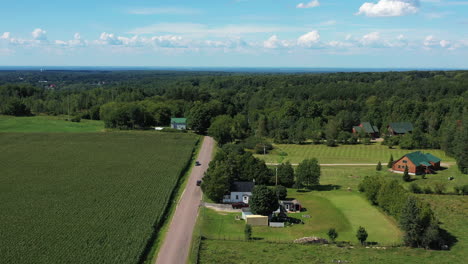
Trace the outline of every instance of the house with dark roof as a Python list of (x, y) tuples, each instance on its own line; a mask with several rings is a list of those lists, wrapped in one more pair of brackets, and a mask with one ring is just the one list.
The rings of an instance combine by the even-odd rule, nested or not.
[(246, 204), (250, 203), (249, 202), (250, 196), (251, 198), (253, 187), (254, 189), (255, 183), (253, 182), (246, 182), (236, 181), (231, 184), (229, 193), (225, 194), (223, 199), (223, 203), (233, 203), (242, 202)]
[(399, 159), (394, 162), (391, 169), (395, 172), (404, 172), (406, 167), (408, 167), (408, 172), (413, 175), (420, 174), (429, 174), (434, 173), (435, 170), (439, 170), (441, 168), (440, 165), (441, 159), (429, 153), (424, 153), (417, 151), (405, 155)]
[(187, 129), (187, 119), (185, 118), (171, 118), (171, 122), (170, 124), (171, 128), (176, 129), (183, 130)]
[(408, 122), (397, 122), (393, 123), (390, 123), (387, 128), (388, 128), (388, 132), (392, 135), (403, 135), (409, 133), (411, 133), (414, 129), (412, 123)]
[(359, 134), (363, 132), (367, 134), (372, 138), (378, 138), (379, 136), (379, 129), (375, 126), (371, 125), (371, 123), (369, 122), (360, 122), (362, 123), (358, 125), (360, 126), (353, 126), (352, 132), (355, 134)]

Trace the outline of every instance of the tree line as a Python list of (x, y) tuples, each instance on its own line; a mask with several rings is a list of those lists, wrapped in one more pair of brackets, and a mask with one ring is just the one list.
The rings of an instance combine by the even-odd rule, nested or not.
[(57, 115), (65, 114), (104, 121), (106, 126), (124, 129), (136, 129), (169, 125), (169, 117), (187, 117), (190, 128), (199, 133), (209, 133), (225, 144), (250, 137), (267, 138), (277, 143), (302, 143), (306, 141), (333, 146), (344, 144), (371, 143), (366, 135), (351, 134), (352, 127), (367, 120), (384, 132), (388, 123), (405, 121), (413, 123), (415, 129), (412, 134), (399, 137), (387, 137), (384, 142), (391, 147), (399, 145), (403, 148), (440, 148), (457, 158), (461, 171), (468, 174), (468, 139), (467, 122), (468, 71), (448, 71), (361, 73), (293, 74), (243, 74), (141, 71), (124, 72), (0, 72), (0, 111), (5, 114), (24, 115), (43, 113)]

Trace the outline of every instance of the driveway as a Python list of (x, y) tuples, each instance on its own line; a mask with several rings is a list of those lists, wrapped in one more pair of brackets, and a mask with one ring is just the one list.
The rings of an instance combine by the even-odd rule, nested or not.
[(196, 185), (196, 181), (202, 179), (204, 173), (207, 169), (213, 152), (214, 144), (214, 140), (210, 137), (205, 137), (197, 159), (202, 165), (193, 167), (186, 187), (177, 205), (176, 210), (170, 224), (168, 232), (166, 234), (164, 242), (160, 248), (156, 262), (158, 264), (185, 264), (187, 261), (191, 244), (193, 230), (195, 225), (202, 198), (202, 193), (200, 187)]

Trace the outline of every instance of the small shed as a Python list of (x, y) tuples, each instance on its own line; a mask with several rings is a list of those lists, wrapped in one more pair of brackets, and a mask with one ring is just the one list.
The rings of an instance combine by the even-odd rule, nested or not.
[(269, 221), (268, 216), (256, 215), (247, 215), (246, 218), (246, 224), (248, 224), (252, 226), (269, 226)]
[(183, 130), (187, 129), (187, 119), (185, 118), (171, 118), (171, 128), (176, 129)]
[(246, 207), (245, 207), (240, 210), (242, 210), (242, 214), (241, 218), (244, 220), (245, 220), (248, 218), (246, 217), (254, 214), (251, 212), (250, 208)]
[(282, 205), (284, 209), (288, 212), (300, 212), (302, 209), (302, 207), (299, 201), (297, 200), (283, 200), (285, 201), (280, 201), (280, 205)]

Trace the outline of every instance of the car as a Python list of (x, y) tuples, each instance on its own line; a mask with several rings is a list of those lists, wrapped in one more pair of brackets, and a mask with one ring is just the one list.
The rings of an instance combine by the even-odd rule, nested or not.
[(233, 209), (240, 209), (245, 207), (249, 207), (249, 205), (243, 202), (236, 202), (238, 203), (233, 203), (232, 206)]
[(197, 186), (201, 186), (202, 181), (201, 180), (197, 180), (196, 184)]
[(196, 161), (195, 164), (195, 166), (200, 166), (202, 164), (198, 161)]

